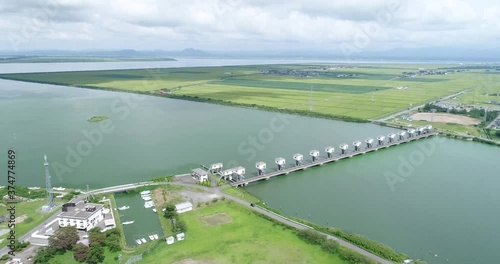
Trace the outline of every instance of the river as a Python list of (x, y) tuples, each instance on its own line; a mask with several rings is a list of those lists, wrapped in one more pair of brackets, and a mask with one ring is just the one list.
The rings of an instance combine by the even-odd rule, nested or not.
[[(4, 152), (13, 148), (17, 153), (17, 184), (32, 186), (44, 186), (43, 154), (48, 155), (53, 185), (80, 188), (96, 188), (125, 183), (148, 180), (154, 177), (188, 172), (199, 165), (223, 162), (226, 168), (241, 165), (247, 168), (247, 178), (256, 173), (255, 162), (266, 161), (270, 169), (274, 169), (273, 159), (282, 155), (291, 165), (293, 153), (300, 152), (309, 160), (308, 154), (313, 148), (322, 151), (330, 144), (338, 149), (339, 144), (390, 133), (393, 129), (367, 124), (359, 124), (279, 114), (253, 110), (130, 94), (0, 80), (0, 128), (2, 139), (0, 147)], [(247, 189), (264, 199), (267, 203), (289, 215), (362, 234), (412, 256), (424, 258), (428, 263), (454, 263), (458, 264), (495, 263), (500, 256), (497, 249), (500, 232), (497, 224), (500, 217), (499, 203), (500, 199), (498, 169), (499, 148), (470, 142), (436, 138), (411, 143), (250, 185)], [(90, 123), (85, 120), (94, 115), (106, 115), (111, 119), (100, 123)], [(5, 158), (0, 163), (6, 168)]]

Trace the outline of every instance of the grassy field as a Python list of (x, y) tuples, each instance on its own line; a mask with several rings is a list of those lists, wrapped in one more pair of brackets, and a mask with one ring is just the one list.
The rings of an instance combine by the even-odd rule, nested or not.
[[(60, 211), (57, 209), (50, 213), (40, 213), (40, 208), (47, 203), (47, 199), (42, 199), (26, 202), (21, 202), (16, 204), (16, 218), (18, 219), (21, 217), (25, 218), (25, 220), (16, 225), (15, 229), (16, 233), (16, 237), (19, 238), (44, 221), (48, 218), (53, 214), (54, 214)], [(4, 233), (0, 238), (4, 240), (0, 243), (0, 247), (6, 246), (8, 242), (5, 238), (9, 235)], [(5, 223), (0, 224), (0, 229), (8, 229), (6, 221)], [(2, 210), (6, 213), (9, 213), (4, 209)]]
[(257, 203), (261, 200), (240, 188), (232, 187), (228, 187), (223, 189), (222, 188), (222, 192), (241, 199), (246, 201), (250, 203)]
[(232, 203), (221, 202), (182, 215), (188, 226), (185, 240), (171, 245), (164, 243), (159, 244), (144, 256), (143, 263), (172, 263), (186, 259), (203, 260), (212, 263), (334, 263), (346, 263), (336, 256), (325, 252), (318, 246), (310, 245), (301, 240), (290, 230), (275, 225), (251, 212), (247, 209)]
[[(485, 82), (494, 81), (497, 75), (480, 70), (473, 70), (445, 75), (422, 76), (414, 78), (397, 78), (401, 73), (407, 71), (416, 71), (420, 68), (437, 69), (443, 65), (377, 64), (368, 64), (358, 68), (344, 68), (332, 69), (325, 65), (301, 64), (303, 65), (273, 65), (183, 68), (95, 71), (47, 73), (12, 74), (0, 75), (0, 78), (100, 89), (159, 94), (171, 92), (176, 96), (188, 96), (202, 100), (216, 100), (256, 107), (260, 106), (281, 109), (309, 111), (334, 117), (344, 116), (361, 119), (376, 119), (407, 108), (410, 104), (416, 105), (435, 100), (455, 92), (475, 87), (481, 88)], [(321, 72), (321, 75), (305, 77), (286, 74), (265, 74), (261, 72), (274, 69), (281, 70), (313, 71)], [(409, 89), (396, 89), (405, 86)], [(463, 101), (469, 101), (465, 95)]]
[(446, 133), (452, 133), (457, 132), (464, 135), (477, 136), (481, 136), (481, 132), (477, 127), (470, 125), (464, 125), (452, 123), (441, 123), (425, 121), (412, 121), (410, 122), (402, 120), (398, 120), (397, 122), (394, 122), (394, 124), (406, 126), (411, 125), (414, 127), (419, 127), (427, 125), (431, 125), (435, 128), (441, 132)]
[[(81, 264), (81, 262), (79, 262), (74, 259), (73, 253), (72, 251), (68, 251), (63, 254), (59, 255), (57, 255), (51, 259), (50, 263), (53, 264)], [(114, 264), (118, 263), (118, 261), (114, 259), (121, 253), (115, 252), (116, 253), (110, 252), (106, 247), (104, 252), (105, 258), (102, 264)]]

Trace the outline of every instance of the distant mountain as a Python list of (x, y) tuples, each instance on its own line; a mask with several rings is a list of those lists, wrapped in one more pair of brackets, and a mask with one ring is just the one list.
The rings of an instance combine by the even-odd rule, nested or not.
[(130, 58), (172, 58), (181, 57), (204, 58), (216, 57), (223, 58), (255, 58), (278, 59), (308, 59), (313, 60), (318, 59), (343, 61), (344, 60), (380, 60), (403, 61), (473, 61), (500, 62), (500, 50), (490, 49), (472, 49), (452, 47), (428, 47), (426, 48), (401, 48), (379, 51), (362, 51), (358, 53), (353, 53), (347, 58), (339, 49), (327, 50), (256, 50), (228, 51), (216, 50), (208, 52), (192, 48), (188, 48), (178, 51), (152, 50), (136, 50), (132, 49), (114, 50), (87, 50), (77, 51), (55, 50), (37, 50), (18, 53), (0, 52), (0, 57), (33, 56), (72, 56), (95, 57)]
[(201, 57), (205, 57), (209, 56), (209, 54), (203, 51), (191, 48), (186, 48), (188, 49), (185, 49), (180, 52), (179, 53), (180, 56), (188, 56)]
[(56, 50), (38, 50), (13, 53), (11, 52), (4, 52), (0, 51), (0, 56), (70, 56), (97, 57), (114, 57), (121, 58), (128, 57), (126, 58), (149, 57), (208, 57), (211, 55), (203, 51), (191, 48), (187, 48), (180, 51), (151, 50), (136, 50), (132, 49), (114, 50), (86, 50), (78, 51)]

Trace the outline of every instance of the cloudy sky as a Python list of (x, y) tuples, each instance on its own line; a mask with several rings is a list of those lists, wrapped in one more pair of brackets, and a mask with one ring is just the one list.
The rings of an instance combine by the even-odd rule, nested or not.
[(482, 49), (499, 48), (500, 32), (500, 5), (498, 0), (401, 0), (351, 0), (347, 1), (331, 0), (139, 0), (0, 0), (0, 50), (65, 49), (75, 50), (84, 49), (153, 49), (178, 50), (189, 47), (207, 50), (315, 50), (337, 51), (343, 49), (366, 50), (381, 50), (395, 48), (428, 47), (470, 47)]

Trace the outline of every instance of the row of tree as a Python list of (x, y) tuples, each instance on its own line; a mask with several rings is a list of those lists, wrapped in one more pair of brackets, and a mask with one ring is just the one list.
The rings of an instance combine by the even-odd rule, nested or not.
[(105, 259), (104, 248), (107, 247), (111, 252), (115, 252), (121, 250), (120, 243), (120, 232), (116, 229), (109, 230), (103, 233), (99, 227), (95, 227), (88, 232), (89, 236), (89, 241), (90, 247), (80, 243), (77, 244), (79, 237), (76, 227), (60, 227), (49, 239), (49, 246), (38, 251), (35, 259), (35, 263), (50, 263), (52, 258), (56, 255), (64, 253), (68, 251), (72, 251), (76, 261), (92, 264), (102, 263)]
[(174, 204), (167, 204), (165, 208), (164, 217), (171, 220), (172, 222), (172, 232), (177, 233), (185, 232), (187, 230), (187, 226), (184, 220), (180, 219), (175, 206)]

